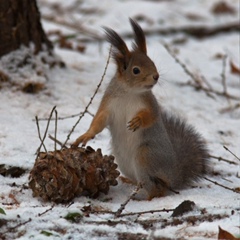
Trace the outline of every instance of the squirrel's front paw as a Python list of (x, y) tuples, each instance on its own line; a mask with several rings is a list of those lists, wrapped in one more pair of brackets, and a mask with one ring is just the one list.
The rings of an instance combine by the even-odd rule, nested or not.
[(131, 121), (129, 121), (127, 126), (128, 130), (130, 130), (134, 132), (135, 131), (140, 127), (142, 123), (141, 118), (137, 116), (138, 117), (134, 117)]
[(77, 148), (80, 143), (82, 143), (82, 146), (85, 146), (88, 141), (94, 138), (94, 135), (91, 134), (87, 132), (87, 133), (84, 134), (75, 140), (76, 141), (72, 144), (71, 145), (72, 148)]

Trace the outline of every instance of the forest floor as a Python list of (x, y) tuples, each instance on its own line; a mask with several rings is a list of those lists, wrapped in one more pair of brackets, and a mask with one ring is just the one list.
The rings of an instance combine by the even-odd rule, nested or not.
[[(239, 1), (200, 0), (196, 1), (189, 0), (153, 1), (119, 0), (87, 1), (71, 0), (67, 1), (47, 0), (38, 0), (44, 29), (54, 44), (55, 52), (66, 65), (65, 67), (58, 66), (52, 69), (40, 66), (41, 76), (32, 74), (32, 70), (26, 67), (11, 76), (12, 87), (0, 85), (0, 239), (107, 239), (217, 239), (219, 226), (235, 235), (240, 237), (240, 85), (239, 28)], [(146, 33), (148, 52), (151, 59), (155, 62), (160, 74), (159, 84), (154, 87), (153, 91), (161, 105), (165, 108), (181, 116), (197, 129), (206, 140), (211, 156), (210, 161), (211, 175), (177, 194), (171, 194), (161, 198), (155, 198), (150, 201), (137, 201), (131, 198), (137, 187), (118, 180), (118, 185), (110, 188), (108, 195), (101, 194), (96, 200), (81, 195), (68, 204), (54, 204), (32, 196), (32, 191), (28, 185), (30, 171), (33, 167), (40, 142), (35, 119), (38, 115), (41, 134), (45, 131), (50, 112), (55, 105), (59, 116), (57, 138), (64, 143), (72, 128), (79, 118), (97, 89), (98, 91), (85, 114), (70, 137), (69, 144), (87, 130), (104, 91), (115, 70), (113, 60), (106, 67), (110, 46), (104, 39), (102, 26), (110, 27), (123, 36), (129, 46), (133, 39), (128, 17), (137, 20)], [(88, 143), (94, 149), (100, 148), (104, 154), (111, 154), (109, 131), (105, 130)], [(34, 94), (24, 92), (20, 90), (21, 80), (24, 76), (25, 81), (44, 84), (44, 90)], [(174, 209), (186, 200), (194, 202), (195, 206), (192, 210), (176, 217), (172, 216)], [(27, 50), (24, 48), (8, 55), (4, 59), (23, 58)], [(54, 150), (54, 142), (47, 137), (44, 144), (49, 151)], [(51, 121), (48, 133), (54, 136), (55, 122)], [(3, 59), (0, 59), (0, 71), (4, 71)], [(103, 80), (100, 88), (96, 86)]]

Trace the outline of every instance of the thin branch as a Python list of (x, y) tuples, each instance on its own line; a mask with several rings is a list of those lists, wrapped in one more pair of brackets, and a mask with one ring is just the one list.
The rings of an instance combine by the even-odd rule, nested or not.
[[(172, 27), (162, 28), (148, 29), (144, 29), (145, 36), (160, 35), (171, 35), (175, 34), (182, 33), (192, 36), (196, 38), (204, 38), (212, 36), (221, 33), (231, 32), (240, 30), (240, 26), (238, 21), (234, 22), (231, 22), (216, 26), (211, 27), (207, 26), (194, 26)], [(83, 24), (77, 24), (65, 21), (64, 18), (58, 19), (55, 17), (44, 14), (41, 17), (47, 21), (49, 21), (53, 22), (62, 26), (66, 26), (78, 32), (83, 33), (88, 36), (92, 38), (90, 39), (84, 39), (87, 41), (102, 41), (104, 40), (104, 36), (96, 34), (96, 32), (91, 31), (86, 27), (83, 26)], [(134, 37), (132, 32), (129, 32), (121, 35), (124, 38), (130, 38), (132, 39)], [(81, 38), (82, 42), (85, 40)]]
[(49, 134), (48, 136), (49, 138), (50, 139), (55, 142), (55, 143), (60, 145), (62, 149), (63, 148), (68, 148), (64, 145), (63, 144), (62, 142), (58, 140), (54, 137)]
[(209, 157), (216, 159), (220, 161), (222, 161), (226, 162), (230, 164), (237, 165), (237, 163), (233, 161), (220, 157), (214, 156), (209, 154)]
[(223, 61), (222, 65), (223, 63), (221, 76), (222, 78), (223, 92), (226, 96), (227, 95), (227, 91), (226, 78), (226, 65), (227, 55), (224, 55), (223, 57)]
[[(170, 47), (169, 45), (164, 42), (162, 42), (163, 45), (167, 51), (174, 59), (183, 69), (186, 74), (193, 80), (195, 84), (194, 85), (196, 88), (203, 89), (204, 87), (202, 83), (203, 81), (208, 87), (208, 89), (212, 90), (212, 88), (210, 84), (208, 82), (205, 77), (201, 76), (197, 76), (189, 70), (187, 66), (179, 59)], [(207, 91), (207, 95), (211, 97), (212, 98), (214, 98), (215, 97), (208, 92)]]
[(63, 145), (64, 146), (65, 146), (70, 138), (71, 135), (74, 131), (76, 127), (84, 116), (86, 112), (87, 112), (89, 107), (92, 103), (93, 100), (98, 92), (99, 89), (103, 81), (106, 74), (107, 69), (110, 61), (111, 53), (112, 45), (110, 48), (108, 57), (107, 62), (105, 67), (104, 72), (98, 85), (97, 86), (97, 87), (89, 102), (85, 108), (84, 112), (82, 113), (77, 121), (67, 136), (67, 138)]
[[(144, 32), (146, 36), (153, 35), (171, 35), (180, 33), (184, 33), (191, 36), (198, 38), (203, 38), (212, 36), (217, 34), (226, 32), (237, 31), (237, 33), (240, 29), (239, 21), (234, 21), (236, 22), (231, 22), (216, 26), (211, 27), (207, 26), (192, 26), (174, 27), (170, 27), (162, 29), (144, 29)], [(123, 35), (123, 37), (133, 38), (133, 35), (134, 34), (131, 33)]]
[(71, 28), (75, 30), (80, 33), (84, 33), (84, 35), (87, 35), (93, 39), (100, 41), (104, 40), (104, 38), (96, 33), (96, 31), (90, 31), (89, 28), (83, 26), (83, 24), (79, 24), (79, 21), (78, 24), (72, 22), (68, 22), (63, 19), (65, 18), (56, 18), (55, 16), (51, 15), (49, 15), (43, 14), (42, 17), (44, 20), (53, 22), (62, 26), (67, 26), (65, 27)]
[[(54, 106), (53, 109), (52, 109), (50, 114), (49, 117), (45, 131), (43, 138), (41, 141), (41, 143), (37, 151), (37, 157), (35, 158), (37, 158), (41, 149), (42, 145), (44, 145), (44, 143), (48, 130), (51, 118), (52, 118), (52, 115), (56, 108), (56, 106)], [(45, 151), (47, 152), (46, 148)]]
[(183, 62), (181, 62), (179, 58), (178, 59), (176, 55), (167, 43), (163, 42), (162, 43), (163, 45), (167, 51), (174, 59), (183, 69), (186, 74), (192, 78), (190, 79), (193, 79), (196, 84), (200, 86), (202, 85), (200, 79), (193, 74), (187, 67)]
[[(6, 234), (13, 230), (18, 228), (22, 226), (27, 224), (28, 223), (32, 221), (32, 219), (30, 218), (24, 222), (22, 222), (12, 227), (9, 227), (5, 232), (1, 232), (0, 235), (0, 239), (5, 239), (7, 238), (4, 238), (4, 234)], [(2, 236), (3, 238), (1, 238)]]
[[(57, 110), (55, 110), (55, 127), (54, 138), (57, 139), (57, 128), (58, 114)], [(54, 145), (54, 146), (55, 153), (57, 148), (56, 145), (57, 144), (55, 140)]]
[[(194, 82), (195, 83), (189, 82), (186, 84), (181, 84), (184, 85), (188, 85), (193, 87), (197, 90), (201, 90), (203, 91), (209, 96), (213, 98), (215, 97), (211, 94), (213, 93), (217, 95), (223, 96), (229, 98), (237, 100), (240, 100), (240, 98), (229, 94), (221, 91), (219, 91), (212, 89), (209, 83), (207, 83), (205, 78), (201, 76), (202, 77), (197, 76), (190, 71), (187, 67), (176, 55), (170, 47), (169, 45), (163, 42), (162, 44), (168, 52), (174, 59), (183, 69), (186, 74), (191, 77), (191, 78)], [(208, 87), (203, 86), (202, 82), (205, 82), (207, 86)]]
[(142, 187), (142, 185), (140, 182), (137, 186), (137, 187), (127, 199), (124, 203), (123, 202), (118, 210), (117, 210), (115, 214), (115, 218), (119, 217), (124, 209), (125, 209), (126, 205), (128, 204), (130, 200), (134, 198), (134, 197), (139, 191)]
[(43, 215), (52, 210), (55, 206), (55, 204), (53, 204), (50, 208), (41, 213), (38, 214), (38, 218), (39, 217)]
[(150, 213), (150, 214), (162, 212), (168, 212), (166, 213), (174, 211), (176, 209), (168, 209), (162, 208), (164, 209), (156, 210), (151, 210), (139, 212), (132, 212), (128, 213), (120, 214), (121, 217), (128, 216), (137, 215), (141, 215)]
[(207, 93), (208, 94), (214, 93), (215, 94), (219, 96), (222, 96), (233, 99), (234, 100), (240, 100), (240, 98), (236, 96), (230, 94), (226, 94), (221, 91), (220, 91), (209, 89), (203, 86), (199, 87), (201, 86), (197, 86), (197, 85), (190, 82), (186, 83), (188, 84), (183, 84), (181, 85), (186, 85), (194, 87), (197, 90), (201, 90)]
[(237, 103), (233, 106), (227, 107), (220, 110), (220, 113), (223, 113), (221, 114), (233, 111), (239, 108), (240, 108), (240, 103)]
[[(57, 121), (58, 120), (63, 120), (72, 118), (77, 117), (78, 117), (82, 114), (84, 113), (82, 112), (80, 112), (80, 113), (67, 116), (63, 117), (58, 117)], [(47, 118), (38, 118), (38, 121), (46, 121), (49, 119)], [(86, 113), (87, 113), (91, 116), (94, 117), (94, 114), (93, 114), (87, 110)], [(50, 119), (53, 120), (57, 120), (54, 118)], [(35, 121), (35, 119), (32, 120)]]
[(204, 177), (204, 179), (214, 184), (223, 188), (237, 193), (240, 194), (240, 191), (237, 189), (232, 188), (225, 186), (221, 184), (206, 177)]
[(240, 161), (240, 158), (236, 155), (230, 150), (225, 146), (223, 146), (225, 150), (226, 150), (231, 153), (234, 157)]
[(212, 86), (211, 85), (204, 76), (200, 75), (202, 76), (200, 76), (202, 81), (207, 85), (209, 89), (213, 90)]
[[(156, 210), (152, 210), (137, 212), (121, 213), (117, 216), (120, 217), (131, 216), (136, 215), (140, 215), (138, 216), (145, 214), (149, 214), (149, 213), (151, 214), (163, 212), (168, 212), (166, 213), (174, 211), (174, 209), (168, 209), (162, 208), (164, 209)], [(112, 214), (116, 216), (116, 212), (115, 212), (108, 210), (94, 210), (94, 209), (89, 212), (92, 214)], [(121, 207), (123, 205), (122, 203)]]
[(39, 147), (36, 152), (38, 158), (39, 151), (40, 153), (41, 146), (43, 146), (46, 153), (47, 151), (46, 147), (44, 143), (44, 142), (41, 137), (40, 128), (38, 118), (39, 117), (35, 116), (36, 122), (38, 133), (39, 138), (41, 143)]

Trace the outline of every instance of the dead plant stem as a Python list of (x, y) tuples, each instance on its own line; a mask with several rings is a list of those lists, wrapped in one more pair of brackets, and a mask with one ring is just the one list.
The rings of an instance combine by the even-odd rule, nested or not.
[(223, 146), (225, 150), (226, 150), (230, 153), (237, 159), (240, 161), (240, 158), (236, 155), (230, 150), (225, 146)]
[[(41, 149), (41, 148), (44, 144), (45, 139), (47, 135), (48, 130), (50, 123), (50, 121), (52, 117), (52, 115), (56, 108), (56, 107), (55, 105), (52, 109), (50, 114), (49, 117), (46, 128), (44, 134), (43, 138), (41, 139), (40, 137), (41, 143), (38, 149), (37, 150), (37, 155), (36, 159), (37, 158)], [(47, 150), (45, 147), (45, 151), (47, 152)], [(39, 133), (40, 135), (40, 131), (39, 129)]]
[[(231, 99), (239, 100), (240, 98), (229, 94), (227, 93), (226, 89), (226, 87), (224, 91), (219, 91), (212, 89), (211, 85), (209, 84), (205, 78), (206, 77), (200, 76), (202, 77), (197, 76), (191, 72), (188, 68), (176, 55), (167, 43), (163, 42), (162, 43), (163, 45), (167, 51), (182, 68), (187, 75), (190, 76), (193, 81), (193, 83), (191, 82), (187, 82), (189, 83), (185, 84), (193, 87), (197, 90), (201, 90), (205, 92), (206, 94), (212, 98), (214, 98), (215, 97), (211, 94), (213, 93), (220, 96), (224, 96), (228, 98), (228, 99), (232, 98)], [(201, 83), (203, 82), (208, 86), (206, 87)]]
[(92, 103), (93, 100), (98, 92), (99, 89), (103, 81), (106, 74), (107, 69), (110, 61), (111, 51), (112, 47), (110, 47), (109, 53), (107, 61), (103, 74), (99, 83), (97, 86), (97, 87), (89, 102), (85, 108), (84, 112), (82, 113), (77, 121), (67, 136), (67, 138), (64, 143), (63, 146), (66, 146), (67, 143), (70, 138), (71, 135), (74, 131), (76, 127), (84, 116), (86, 112), (87, 112), (89, 107)]
[[(57, 129), (58, 117), (58, 113), (56, 109), (55, 111), (55, 127), (54, 138), (57, 139)], [(57, 144), (55, 140), (54, 145), (54, 147), (55, 153), (57, 148), (56, 144)]]
[(42, 145), (43, 146), (46, 153), (47, 151), (46, 147), (44, 143), (44, 142), (41, 137), (40, 128), (38, 118), (36, 115), (35, 120), (36, 118), (36, 122), (38, 133), (38, 134), (41, 144), (37, 150), (36, 155), (37, 153), (37, 158), (40, 151)]
[(139, 191), (142, 187), (142, 185), (143, 184), (139, 183), (136, 188), (132, 193), (126, 200), (125, 202), (121, 204), (120, 208), (116, 211), (115, 216), (115, 218), (119, 217), (124, 209), (125, 209), (126, 205), (128, 204), (130, 200), (134, 198), (134, 197)]
[(216, 159), (220, 161), (222, 161), (226, 162), (230, 164), (237, 165), (237, 163), (233, 161), (223, 158), (219, 156), (218, 158), (218, 156), (214, 156), (209, 154), (209, 157)]
[(221, 184), (206, 177), (204, 177), (204, 179), (214, 184), (223, 188), (237, 193), (240, 194), (240, 191), (236, 189), (225, 186)]

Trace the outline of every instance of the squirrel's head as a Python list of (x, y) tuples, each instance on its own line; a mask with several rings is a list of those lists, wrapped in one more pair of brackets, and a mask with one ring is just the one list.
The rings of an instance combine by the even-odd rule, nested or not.
[(155, 65), (151, 59), (147, 56), (147, 52), (145, 36), (143, 31), (139, 24), (130, 18), (130, 22), (134, 32), (135, 37), (135, 41), (133, 44), (133, 50), (129, 51), (128, 47), (121, 37), (113, 30), (109, 28), (104, 28), (107, 36), (107, 40), (111, 43), (113, 47), (112, 56), (115, 61), (117, 66), (117, 70), (118, 78), (125, 84), (133, 90), (141, 91), (145, 91), (149, 90), (157, 83), (159, 76), (158, 72)]

